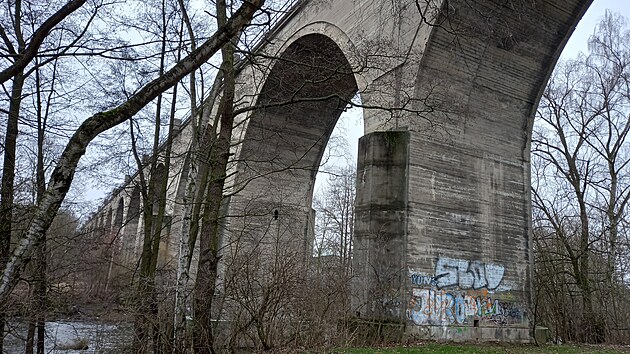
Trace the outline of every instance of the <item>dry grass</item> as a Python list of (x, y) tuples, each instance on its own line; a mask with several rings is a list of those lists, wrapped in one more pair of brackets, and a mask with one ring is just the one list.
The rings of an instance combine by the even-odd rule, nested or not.
[(351, 354), (356, 353), (391, 354), (395, 353), (400, 354), (425, 353), (460, 354), (468, 353), (483, 354), (502, 354), (506, 353), (513, 354), (544, 354), (548, 353), (561, 354), (605, 353), (613, 354), (620, 353), (630, 353), (630, 346), (614, 345), (545, 345), (541, 346), (529, 345), (507, 344), (488, 344), (484, 343), (472, 344), (452, 344), (430, 343), (418, 343), (406, 346), (371, 348), (351, 348), (334, 350), (333, 353), (346, 353)]

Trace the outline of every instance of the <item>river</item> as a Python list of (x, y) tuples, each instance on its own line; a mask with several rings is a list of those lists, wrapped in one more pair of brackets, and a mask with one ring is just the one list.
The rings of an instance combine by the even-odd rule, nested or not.
[[(46, 323), (45, 353), (67, 354), (76, 353), (123, 353), (130, 352), (132, 331), (130, 323), (111, 323), (68, 321), (55, 321)], [(5, 353), (20, 354), (25, 352), (26, 325), (19, 323), (12, 323), (6, 328), (9, 332), (5, 340)]]

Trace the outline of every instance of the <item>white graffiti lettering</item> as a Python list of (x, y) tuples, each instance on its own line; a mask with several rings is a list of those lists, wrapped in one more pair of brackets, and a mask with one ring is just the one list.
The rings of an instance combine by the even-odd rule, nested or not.
[(435, 268), (435, 286), (439, 289), (451, 286), (457, 286), (461, 289), (479, 289), (486, 288), (490, 290), (496, 289), (500, 284), (503, 278), (505, 270), (504, 266), (497, 264), (478, 262), (480, 261), (472, 261), (443, 257), (438, 259)]
[(434, 276), (419, 272), (409, 271), (409, 275), (411, 283), (415, 285), (424, 286), (437, 286), (437, 280)]

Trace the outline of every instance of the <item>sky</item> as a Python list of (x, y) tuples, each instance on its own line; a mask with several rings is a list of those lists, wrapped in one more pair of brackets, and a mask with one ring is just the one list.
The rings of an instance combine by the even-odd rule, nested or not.
[(581, 51), (586, 53), (587, 47), (587, 40), (592, 33), (596, 25), (603, 17), (607, 9), (623, 15), (630, 22), (630, 0), (595, 0), (577, 26), (573, 34), (570, 38), (560, 58), (566, 59), (575, 57)]

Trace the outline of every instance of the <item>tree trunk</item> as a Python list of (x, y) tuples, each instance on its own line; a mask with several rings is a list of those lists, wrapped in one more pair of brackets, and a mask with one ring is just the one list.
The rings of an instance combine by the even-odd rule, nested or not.
[[(222, 49), (222, 57), (223, 63), (221, 69), (224, 77), (223, 94), (219, 108), (220, 120), (219, 136), (210, 153), (210, 174), (202, 229), (200, 236), (200, 250), (196, 282), (194, 290), (194, 349), (196, 353), (214, 353), (214, 341), (211, 320), (213, 300), (217, 275), (219, 238), (220, 213), (227, 166), (230, 154), (230, 148), (234, 118), (233, 106), (234, 96), (234, 46), (229, 42)], [(218, 28), (226, 25), (226, 4), (224, 0), (219, 0), (216, 4)]]
[[(4, 154), (3, 171), (0, 189), (0, 267), (5, 268), (9, 260), (11, 240), (13, 216), (13, 203), (14, 189), (16, 149), (16, 145), (18, 133), (18, 123), (24, 80), (23, 72), (19, 72), (13, 79), (4, 147), (5, 149)], [(0, 353), (3, 349), (4, 329), (6, 318), (6, 310), (3, 305), (0, 305)], [(1, 304), (6, 302), (0, 301)]]
[[(37, 115), (37, 158), (36, 173), (37, 195), (37, 202), (39, 203), (43, 197), (46, 190), (45, 180), (44, 153), (44, 142), (50, 106), (50, 102), (54, 88), (56, 78), (57, 66), (57, 61), (54, 61), (51, 85), (51, 93), (48, 97), (46, 108), (43, 108), (41, 87), (40, 70), (36, 69), (35, 73), (36, 85)], [(46, 233), (44, 233), (36, 250), (36, 300), (37, 304), (35, 307), (36, 311), (37, 343), (37, 354), (44, 354), (45, 348), (45, 325), (47, 310), (47, 257), (46, 244), (47, 242)]]
[[(208, 98), (204, 103), (199, 117), (192, 115), (192, 120), (199, 119), (194, 128), (192, 141), (187, 153), (185, 162), (188, 166), (188, 174), (186, 178), (186, 186), (183, 200), (184, 208), (179, 247), (175, 310), (175, 324), (174, 343), (181, 343), (185, 335), (185, 327), (186, 305), (188, 303), (190, 276), (189, 272), (198, 232), (199, 213), (208, 179), (208, 160), (206, 152), (211, 150), (215, 134), (216, 123), (210, 124), (202, 117), (210, 112), (214, 104), (221, 81), (222, 75), (217, 75)], [(204, 126), (202, 137), (199, 133), (199, 127)]]

